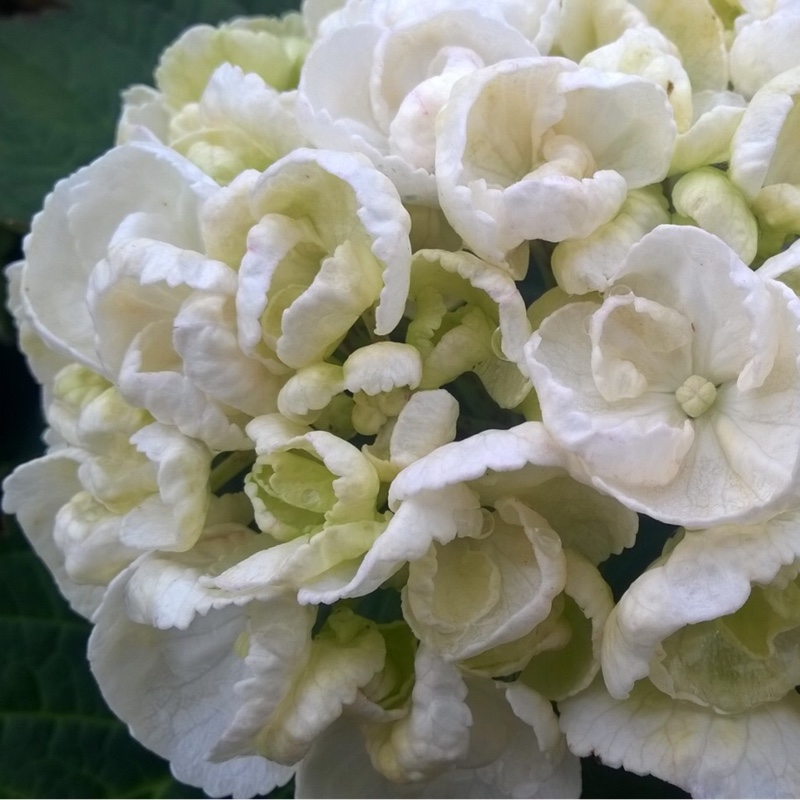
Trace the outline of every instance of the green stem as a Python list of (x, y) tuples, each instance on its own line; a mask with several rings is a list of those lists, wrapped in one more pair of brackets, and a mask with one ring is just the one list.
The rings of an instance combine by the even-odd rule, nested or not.
[(245, 470), (252, 466), (256, 459), (256, 452), (244, 450), (242, 451), (234, 451), (229, 454), (213, 468), (209, 480), (211, 491), (215, 494), (231, 480)]

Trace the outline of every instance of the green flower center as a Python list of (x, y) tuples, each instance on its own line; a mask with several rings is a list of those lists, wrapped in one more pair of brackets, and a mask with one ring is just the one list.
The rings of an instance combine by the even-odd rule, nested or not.
[(707, 411), (714, 404), (717, 394), (716, 387), (704, 377), (697, 375), (692, 375), (676, 390), (675, 396), (683, 411), (692, 418), (697, 418)]

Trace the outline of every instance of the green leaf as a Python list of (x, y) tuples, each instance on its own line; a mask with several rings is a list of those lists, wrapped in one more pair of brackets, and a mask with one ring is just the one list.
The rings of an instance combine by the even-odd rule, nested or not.
[(93, 160), (112, 145), (122, 89), (134, 83), (152, 83), (152, 77), (160, 52), (186, 28), (199, 22), (214, 23), (245, 14), (280, 14), (299, 5), (291, 0), (83, 0), (72, 0), (68, 8), (0, 20), (0, 161), (0, 222), (23, 229), (56, 181)]

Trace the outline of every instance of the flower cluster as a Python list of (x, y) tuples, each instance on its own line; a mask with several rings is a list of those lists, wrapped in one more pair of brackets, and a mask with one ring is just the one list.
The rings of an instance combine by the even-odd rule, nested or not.
[[(138, 740), (170, 761), (175, 775), (212, 795), (265, 793), (295, 776), (298, 796), (579, 796), (581, 756), (660, 777), (701, 796), (796, 796), (800, 791), (800, 577), (800, 176), (800, 2), (796, 0), (306, 0), (300, 13), (191, 28), (162, 54), (153, 87), (133, 86), (125, 94), (116, 147), (57, 185), (34, 220), (23, 260), (9, 269), (10, 300), (29, 365), (44, 389), (48, 451), (7, 478), (4, 498), (73, 607), (93, 622), (88, 659), (106, 699)], [(678, 528), (657, 560), (616, 601), (598, 566), (636, 543), (640, 513)]]

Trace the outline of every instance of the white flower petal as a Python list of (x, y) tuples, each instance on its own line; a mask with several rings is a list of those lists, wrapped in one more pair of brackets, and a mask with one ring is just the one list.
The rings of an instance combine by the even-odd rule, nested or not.
[(202, 529), (209, 503), (208, 488), (210, 453), (203, 445), (182, 435), (175, 430), (156, 422), (139, 431), (131, 437), (131, 442), (154, 464), (159, 492), (149, 496), (126, 515), (120, 535), (124, 544), (142, 549), (186, 550), (194, 544)]
[(191, 382), (215, 400), (239, 410), (253, 417), (277, 410), (277, 398), (282, 382), (256, 360), (246, 357), (239, 348), (233, 299), (222, 295), (195, 294), (185, 301), (175, 319), (173, 338), (175, 349), (182, 360), (184, 373)]
[(612, 284), (628, 250), (647, 233), (657, 226), (668, 222), (667, 202), (660, 190), (649, 188), (629, 192), (626, 200), (618, 214), (587, 237), (559, 242), (552, 254), (552, 269), (559, 286), (570, 294), (585, 294), (592, 291), (604, 291)]
[(131, 621), (125, 611), (126, 585), (135, 566), (119, 576), (110, 588), (95, 618), (96, 625), (89, 642), (90, 664), (106, 701), (117, 716), (127, 722), (134, 737), (148, 748), (170, 761), (176, 779), (201, 787), (212, 796), (232, 795), (246, 797), (268, 792), (289, 780), (293, 770), (270, 762), (261, 757), (250, 757), (223, 764), (211, 763), (206, 756), (224, 731), (237, 704), (234, 685), (247, 674), (245, 663), (235, 652), (236, 641), (246, 629), (247, 617), (242, 609), (231, 607), (196, 617), (187, 629), (158, 629)]
[(467, 688), (457, 668), (443, 660), (436, 652), (421, 644), (415, 658), (416, 678), (408, 711), (400, 720), (366, 727), (365, 734), (366, 746), (374, 767), (391, 780), (398, 782), (419, 781), (433, 776), (456, 763), (466, 755), (469, 745), (472, 716), (465, 702)]
[(641, 774), (649, 773), (678, 786), (696, 797), (791, 797), (797, 793), (800, 777), (793, 754), (800, 742), (800, 698), (792, 692), (781, 702), (764, 705), (746, 714), (720, 715), (690, 703), (674, 701), (645, 681), (637, 685), (629, 699), (621, 701), (611, 697), (599, 679), (589, 690), (560, 704), (560, 723), (572, 751), (579, 756), (597, 755), (607, 764)]
[(106, 587), (75, 583), (65, 571), (65, 557), (53, 538), (53, 528), (58, 510), (83, 488), (78, 478), (78, 466), (81, 460), (80, 451), (65, 449), (19, 466), (3, 483), (3, 511), (17, 515), (20, 525), (37, 554), (45, 564), (55, 579), (60, 590), (75, 611), (85, 617), (90, 618), (100, 604)]
[(701, 531), (687, 532), (663, 563), (644, 572), (629, 588), (609, 618), (603, 645), (603, 670), (609, 690), (617, 697), (626, 698), (637, 679), (648, 675), (651, 660), (659, 644), (671, 634), (685, 626), (731, 614), (742, 606), (750, 595), (752, 583), (767, 585), (771, 583), (782, 566), (793, 563), (800, 555), (800, 538), (796, 513), (788, 513), (756, 526), (722, 526)]
[(348, 610), (333, 613), (320, 635), (312, 640), (310, 634), (315, 615), (314, 608), (295, 606), (291, 615), (274, 602), (253, 611), (253, 621), (249, 631), (249, 650), (244, 662), (250, 675), (235, 686), (242, 705), (210, 756), (216, 761), (258, 753), (281, 763), (294, 764), (304, 756), (316, 738), (340, 716), (345, 706), (354, 702), (358, 691), (368, 683), (383, 666), (385, 655), (384, 639), (371, 623), (358, 619)]

